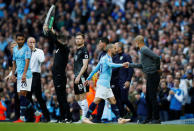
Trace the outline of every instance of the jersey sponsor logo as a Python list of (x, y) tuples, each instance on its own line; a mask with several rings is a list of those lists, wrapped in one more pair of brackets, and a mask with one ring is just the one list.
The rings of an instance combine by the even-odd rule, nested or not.
[(120, 60), (124, 59), (123, 58), (123, 56), (120, 56)]

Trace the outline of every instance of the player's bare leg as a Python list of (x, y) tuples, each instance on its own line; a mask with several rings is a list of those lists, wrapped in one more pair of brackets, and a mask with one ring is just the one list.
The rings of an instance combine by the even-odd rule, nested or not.
[(85, 123), (89, 124), (93, 124), (92, 120), (91, 122), (89, 118), (91, 117), (90, 116), (95, 109), (97, 105), (98, 104), (99, 104), (102, 99), (97, 97), (95, 97), (95, 98), (91, 105), (90, 106), (85, 118), (84, 118), (82, 122)]
[(120, 115), (118, 107), (116, 105), (116, 101), (115, 97), (110, 97), (112, 98), (108, 98), (109, 101), (111, 105), (111, 108), (116, 117), (117, 117), (118, 121), (119, 124), (123, 124), (128, 122), (132, 119), (124, 119), (120, 117)]

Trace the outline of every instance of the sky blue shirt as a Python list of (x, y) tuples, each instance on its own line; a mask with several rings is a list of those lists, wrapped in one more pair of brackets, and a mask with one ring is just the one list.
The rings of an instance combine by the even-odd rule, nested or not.
[[(172, 99), (171, 97), (170, 104), (170, 109), (173, 110), (181, 110), (182, 108), (182, 102), (180, 102), (176, 99), (174, 95), (171, 95)], [(172, 91), (179, 96), (182, 95), (183, 95), (183, 91), (182, 90), (178, 88), (179, 89), (175, 88), (171, 88)]]
[(112, 58), (107, 54), (106, 55), (102, 57), (94, 70), (92, 71), (87, 79), (87, 80), (91, 80), (92, 76), (98, 71), (100, 71), (99, 80), (98, 78), (97, 85), (105, 86), (104, 87), (110, 88), (110, 83), (112, 72), (112, 68), (122, 67), (122, 64), (116, 64), (112, 62)]
[[(25, 66), (25, 59), (30, 59), (31, 57), (31, 51), (29, 47), (27, 46), (29, 45), (24, 44), (22, 48), (20, 49), (18, 49), (18, 45), (14, 47), (13, 52), (13, 61), (16, 61), (16, 65), (17, 79), (20, 80), (21, 80), (24, 70)], [(26, 75), (26, 77), (27, 79), (32, 78), (32, 73), (29, 65)]]

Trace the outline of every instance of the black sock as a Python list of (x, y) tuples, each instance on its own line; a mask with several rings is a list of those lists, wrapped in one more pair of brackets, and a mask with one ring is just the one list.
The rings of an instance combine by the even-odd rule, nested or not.
[(97, 122), (101, 122), (101, 118), (103, 114), (105, 104), (105, 100), (100, 100), (102, 101), (98, 104), (97, 113)]
[(20, 96), (20, 116), (25, 116), (26, 111), (27, 107), (26, 102), (26, 97), (24, 96)]
[(96, 105), (93, 101), (89, 107), (89, 109), (86, 115), (86, 118), (89, 118), (92, 113), (95, 109), (96, 107)]
[(120, 115), (118, 107), (117, 108), (116, 104), (111, 104), (111, 108), (117, 119), (120, 118)]

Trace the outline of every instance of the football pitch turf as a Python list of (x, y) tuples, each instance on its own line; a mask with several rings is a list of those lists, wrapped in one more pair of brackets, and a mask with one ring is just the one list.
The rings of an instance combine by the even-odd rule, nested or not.
[(72, 124), (54, 123), (18, 123), (4, 122), (0, 122), (0, 131), (194, 131), (194, 125), (164, 125), (154, 124), (156, 125), (149, 124), (145, 125), (139, 124), (127, 124), (123, 125), (115, 124), (95, 124), (91, 125), (87, 124)]

